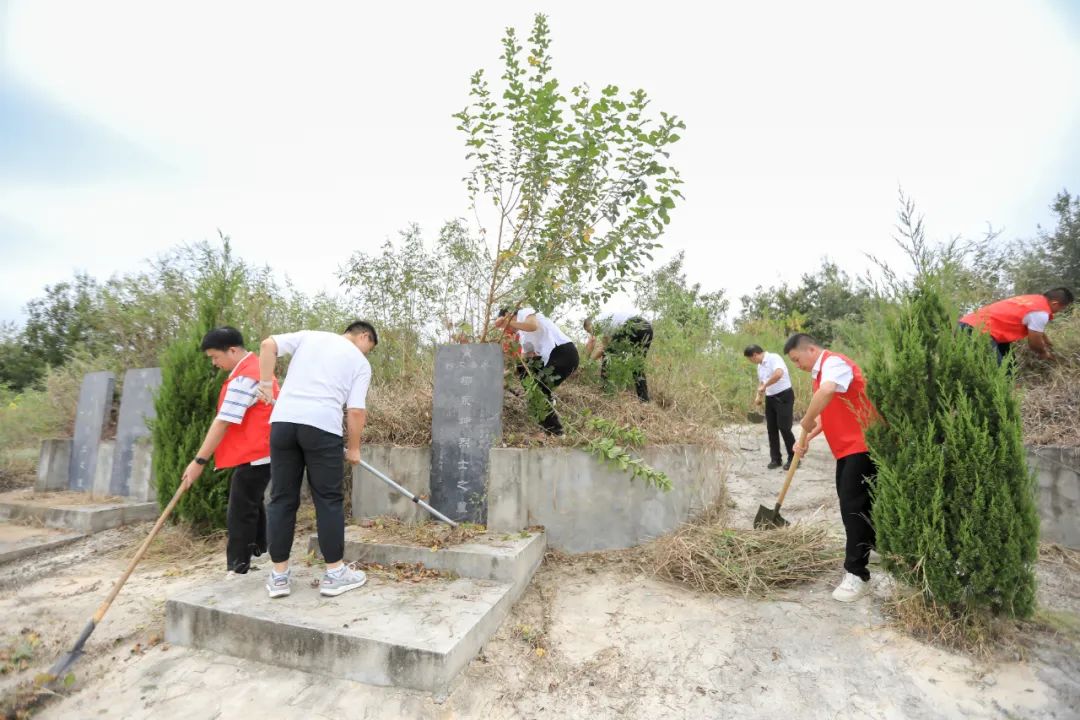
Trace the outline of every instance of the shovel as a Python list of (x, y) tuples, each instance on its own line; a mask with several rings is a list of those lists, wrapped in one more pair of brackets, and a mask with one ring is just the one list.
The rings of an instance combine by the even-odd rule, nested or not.
[[(786, 526), (790, 523), (780, 515), (780, 509), (800, 461), (800, 455), (793, 455), (791, 465), (786, 474), (785, 482), (774, 507), (771, 509), (763, 505), (759, 505), (759, 509), (754, 520), (754, 529), (760, 529), (777, 528)], [(798, 444), (802, 444), (806, 436), (807, 431), (803, 430)]]
[(83, 653), (83, 647), (92, 633), (100, 622), (154, 539), (184, 493), (186, 488), (181, 484), (146, 538), (140, 546), (122, 575), (81, 633), (70, 651), (61, 657), (48, 672), (51, 682), (62, 678)]

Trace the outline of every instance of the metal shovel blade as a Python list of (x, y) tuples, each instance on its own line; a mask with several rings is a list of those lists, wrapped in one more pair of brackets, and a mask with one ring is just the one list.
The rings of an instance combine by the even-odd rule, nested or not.
[(789, 522), (780, 515), (780, 505), (778, 504), (771, 509), (763, 505), (759, 505), (759, 509), (754, 520), (754, 529), (760, 529), (779, 528), (789, 525)]

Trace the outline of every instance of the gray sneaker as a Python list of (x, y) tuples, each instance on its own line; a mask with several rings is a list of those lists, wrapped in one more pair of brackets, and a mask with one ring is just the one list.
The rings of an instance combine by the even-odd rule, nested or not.
[(291, 569), (283, 575), (276, 576), (272, 570), (269, 572), (266, 583), (266, 587), (270, 598), (275, 598), (287, 596), (291, 593)]
[(325, 574), (320, 584), (320, 591), (321, 595), (331, 597), (340, 595), (352, 589), (360, 587), (366, 583), (366, 574), (362, 571), (352, 569), (346, 566), (344, 571), (340, 576), (335, 577), (328, 573)]

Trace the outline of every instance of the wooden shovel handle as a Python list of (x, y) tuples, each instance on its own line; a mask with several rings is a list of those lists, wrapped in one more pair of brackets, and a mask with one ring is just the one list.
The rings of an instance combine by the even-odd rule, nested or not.
[[(777, 501), (777, 509), (782, 505), (800, 461), (800, 456), (793, 453), (791, 465), (786, 474), (786, 479)], [(801, 432), (798, 444), (802, 444), (806, 438), (807, 433), (804, 428)]]
[(158, 519), (149, 534), (139, 547), (124, 573), (115, 584), (107, 597), (99, 607), (93, 617), (93, 625), (99, 624), (110, 606), (154, 539), (184, 493), (185, 489), (182, 482), (168, 505)]

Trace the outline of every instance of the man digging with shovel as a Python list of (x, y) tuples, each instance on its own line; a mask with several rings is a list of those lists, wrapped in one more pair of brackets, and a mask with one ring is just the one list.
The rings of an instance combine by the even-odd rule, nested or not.
[(801, 422), (803, 433), (795, 448), (795, 454), (801, 458), (805, 455), (810, 440), (823, 432), (836, 461), (836, 487), (846, 536), (845, 577), (833, 593), (833, 598), (842, 602), (854, 602), (868, 591), (870, 575), (868, 568), (870, 550), (875, 546), (875, 532), (871, 522), (871, 498), (868, 485), (876, 475), (876, 468), (869, 454), (863, 429), (877, 414), (865, 392), (865, 382), (860, 368), (847, 357), (824, 349), (809, 335), (799, 333), (791, 336), (784, 345), (784, 352), (801, 369), (811, 373), (814, 392), (809, 406)]

